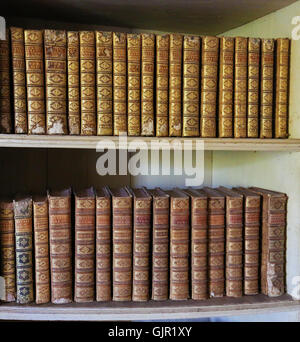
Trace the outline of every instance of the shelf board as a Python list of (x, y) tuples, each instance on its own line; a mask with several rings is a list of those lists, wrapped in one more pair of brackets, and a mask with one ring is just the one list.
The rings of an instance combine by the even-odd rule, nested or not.
[(246, 314), (263, 314), (275, 312), (300, 311), (300, 301), (293, 300), (288, 294), (273, 299), (263, 295), (251, 296), (246, 296), (239, 298), (218, 298), (201, 301), (188, 300), (186, 301), (169, 301), (159, 302), (151, 301), (143, 303), (125, 302), (115, 302), (78, 304), (76, 303), (60, 305), (51, 304), (39, 305), (27, 305), (5, 304), (0, 304), (0, 319), (5, 320), (35, 320), (60, 321), (67, 320), (80, 321), (137, 320), (192, 319), (207, 317), (228, 316)]
[[(226, 151), (271, 151), (300, 152), (300, 139), (243, 139), (221, 138), (173, 138), (169, 137), (165, 138), (151, 137), (126, 137), (126, 142), (120, 145), (119, 137), (115, 136), (60, 136), (36, 135), (0, 134), (0, 147), (35, 148), (60, 148), (83, 149), (96, 149), (98, 143), (101, 142), (107, 143), (111, 141), (115, 144), (116, 148), (121, 149), (132, 147), (131, 143), (136, 142), (138, 147), (146, 146), (153, 149), (161, 147), (161, 143), (169, 143), (171, 147), (173, 143), (179, 142), (183, 145), (184, 141), (190, 141), (193, 149), (197, 148), (197, 143), (204, 141), (204, 150)], [(147, 144), (142, 145), (142, 141)]]

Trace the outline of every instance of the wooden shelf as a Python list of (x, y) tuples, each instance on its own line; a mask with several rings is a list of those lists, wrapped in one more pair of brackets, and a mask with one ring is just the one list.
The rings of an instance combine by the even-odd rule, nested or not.
[(270, 298), (263, 295), (245, 296), (241, 298), (219, 298), (202, 301), (176, 301), (136, 303), (130, 302), (122, 303), (114, 302), (102, 303), (76, 304), (56, 305), (52, 304), (42, 305), (27, 305), (5, 304), (0, 305), (0, 319), (5, 320), (36, 320), (59, 321), (66, 320), (81, 321), (136, 320), (178, 319), (192, 319), (204, 317), (228, 316), (246, 314), (250, 315), (276, 312), (295, 311), (300, 311), (300, 301), (295, 301), (288, 295), (284, 295), (280, 297)]
[[(107, 136), (103, 137), (97, 136), (60, 136), (36, 135), (0, 134), (0, 147), (35, 148), (59, 148), (82, 149), (96, 149), (97, 145), (100, 141), (105, 142), (112, 141), (118, 149), (122, 149), (130, 147), (130, 143), (142, 141), (146, 143), (147, 148), (155, 148), (160, 147), (162, 142), (168, 142), (172, 147), (172, 143), (177, 142), (192, 141), (192, 146), (195, 150), (197, 141), (204, 141), (204, 150), (226, 151), (271, 151), (300, 152), (300, 139), (243, 139), (221, 138), (170, 138), (142, 137), (126, 137), (126, 143), (119, 145), (119, 137), (113, 136)], [(143, 148), (143, 144), (136, 144), (140, 147)]]

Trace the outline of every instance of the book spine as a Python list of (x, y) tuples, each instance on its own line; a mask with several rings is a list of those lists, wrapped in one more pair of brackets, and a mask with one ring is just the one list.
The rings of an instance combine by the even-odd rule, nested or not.
[(71, 228), (71, 201), (70, 196), (62, 197), (55, 197), (49, 196), (49, 226), (50, 248), (51, 281), (51, 299), (52, 303), (59, 304), (68, 303), (72, 302), (72, 273)]
[(11, 102), (10, 98), (11, 94), (10, 79), (10, 42), (9, 37), (8, 30), (6, 30), (6, 40), (0, 40), (0, 86), (1, 90), (0, 95), (0, 133), (11, 133), (12, 129), (11, 110)]
[(170, 299), (175, 300), (185, 300), (189, 298), (189, 198), (171, 198), (170, 210), (171, 214), (170, 219)]
[(27, 199), (25, 200), (15, 201), (14, 204), (15, 232), (16, 254), (16, 275), (17, 297), (17, 303), (26, 304), (34, 301), (33, 284), (33, 252), (32, 219), (32, 199)]
[(127, 66), (126, 63), (126, 33), (115, 33), (114, 31), (113, 36), (113, 111), (114, 135), (118, 135), (122, 134), (127, 133), (127, 114), (126, 91), (126, 76), (127, 78), (126, 71)]
[(182, 124), (181, 113), (182, 109), (181, 102), (181, 94), (182, 72), (182, 58), (183, 36), (176, 34), (170, 34), (170, 39), (169, 62), (169, 136), (175, 136), (180, 137), (182, 134)]
[(14, 99), (13, 103), (14, 111), (14, 129), (15, 133), (20, 134), (24, 134), (28, 133), (27, 118), (26, 95), (26, 85), (25, 62), (24, 32), (23, 28), (12, 27), (10, 28), (11, 36), (11, 45), (12, 67), (13, 89)]
[(46, 134), (46, 118), (44, 97), (45, 99), (44, 90), (44, 64), (43, 41), (43, 31), (37, 30), (24, 30), (25, 52), (26, 79), (27, 89), (27, 100), (28, 122), (28, 134)]
[(4, 277), (5, 283), (5, 302), (14, 302), (16, 298), (16, 288), (15, 281), (16, 283), (15, 264), (15, 236), (14, 217), (14, 213), (13, 202), (0, 201), (0, 274)]
[(141, 34), (142, 40), (142, 56), (141, 79), (141, 136), (154, 136), (154, 74), (155, 52), (155, 34)]
[(247, 65), (248, 53), (247, 38), (243, 37), (235, 37), (235, 67), (234, 90), (234, 138), (247, 138), (247, 73), (248, 69)]
[(49, 238), (48, 215), (48, 200), (40, 201), (34, 201), (33, 204), (34, 232), (34, 241), (35, 263), (35, 290), (36, 296), (35, 300), (37, 304), (42, 304), (50, 302), (50, 283), (49, 260)]
[(97, 210), (96, 213), (96, 280), (97, 284), (96, 291), (96, 301), (111, 301), (111, 254), (112, 253), (111, 246), (111, 203), (110, 199), (106, 197), (102, 198), (98, 197), (96, 201)]
[(152, 300), (168, 300), (168, 291), (169, 261), (169, 198), (157, 198), (153, 197), (153, 220), (152, 255)]
[(79, 68), (79, 36), (78, 32), (69, 31), (67, 34), (67, 54), (68, 90), (68, 119), (69, 135), (80, 135), (80, 91)]
[(277, 38), (276, 55), (276, 85), (275, 108), (275, 138), (288, 138), (288, 104), (289, 70), (290, 41), (288, 38)]
[(96, 111), (95, 76), (95, 33), (92, 31), (79, 31), (80, 47), (80, 85), (81, 107), (81, 135), (96, 135)]
[(259, 88), (260, 66), (260, 39), (256, 38), (248, 38), (248, 89), (247, 120), (247, 137), (252, 138), (258, 138), (259, 134)]
[(128, 136), (139, 136), (141, 131), (141, 117), (140, 96), (140, 92), (141, 80), (140, 76), (141, 68), (141, 36), (138, 34), (127, 34), (127, 57), (128, 79), (128, 95), (127, 108), (128, 118)]
[(75, 302), (91, 302), (94, 300), (95, 284), (95, 242), (95, 198), (93, 197), (80, 198), (76, 196), (75, 199), (75, 283), (74, 298)]
[(112, 92), (112, 32), (102, 32), (96, 31), (96, 59), (97, 81), (97, 135), (112, 135), (113, 131)]
[(218, 73), (218, 62), (219, 42), (219, 38), (215, 37), (209, 37), (207, 36), (202, 38), (202, 56), (201, 79), (201, 94), (200, 117), (200, 131), (201, 137), (216, 137), (216, 99), (217, 95)]
[(219, 137), (224, 138), (229, 138), (233, 136), (233, 88), (234, 66), (234, 38), (230, 37), (220, 37), (220, 64), (219, 73), (219, 109), (218, 113), (219, 121)]
[(156, 35), (156, 136), (163, 137), (167, 137), (169, 132), (168, 127), (168, 89), (169, 67), (169, 35)]
[(125, 198), (113, 197), (113, 301), (130, 301), (132, 297), (132, 198), (130, 197)]
[(274, 39), (262, 39), (261, 56), (261, 78), (260, 101), (260, 115), (261, 113), (260, 122), (260, 138), (272, 138), (273, 114), (273, 83), (274, 51)]
[(194, 36), (185, 36), (183, 46), (183, 119), (182, 136), (188, 136), (195, 137), (199, 136), (199, 74), (200, 52), (200, 37)]

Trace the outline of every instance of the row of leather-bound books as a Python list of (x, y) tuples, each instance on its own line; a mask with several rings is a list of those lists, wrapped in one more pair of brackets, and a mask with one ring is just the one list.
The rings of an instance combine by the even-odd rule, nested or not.
[(51, 302), (59, 304), (72, 302), (111, 301), (184, 300), (190, 299), (199, 300), (222, 296), (237, 297), (262, 293), (273, 297), (282, 295), (285, 291), (286, 208), (287, 204), (287, 194), (254, 187), (229, 189), (225, 187), (181, 190), (177, 189), (170, 190), (122, 187), (117, 190), (104, 187), (96, 191), (90, 188), (75, 193), (74, 203), (71, 188), (60, 191), (49, 191), (47, 196), (17, 196), (12, 200), (0, 200), (1, 275), (5, 278), (6, 302), (28, 303), (33, 302), (39, 304)]
[(194, 36), (177, 34), (122, 33), (94, 31), (32, 30), (12, 27), (7, 32), (7, 39), (0, 42), (0, 133), (95, 135), (104, 136), (126, 134), (130, 136), (186, 137), (284, 138), (288, 138), (288, 103), (290, 39), (286, 38), (270, 39), (231, 37)]

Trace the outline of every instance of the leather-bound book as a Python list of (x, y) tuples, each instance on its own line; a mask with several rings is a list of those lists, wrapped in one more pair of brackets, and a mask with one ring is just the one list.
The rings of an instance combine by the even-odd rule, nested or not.
[(112, 86), (113, 86), (112, 77), (112, 32), (96, 31), (96, 59), (97, 81), (96, 80), (97, 88), (97, 135), (104, 135), (108, 136), (113, 134), (113, 111), (112, 96), (113, 91)]
[(141, 77), (140, 75), (141, 71), (141, 36), (138, 34), (132, 33), (134, 34), (127, 34), (127, 67), (128, 77), (127, 96), (128, 130), (128, 136), (139, 136), (141, 131), (141, 108), (140, 103), (141, 95), (140, 97)]
[(50, 302), (50, 282), (49, 239), (49, 231), (48, 208), (48, 201), (46, 196), (34, 196), (33, 199), (33, 210), (34, 232), (34, 241), (35, 263), (35, 302), (38, 304), (42, 304)]
[(182, 134), (182, 120), (181, 115), (182, 111), (181, 96), (182, 72), (182, 56), (183, 40), (183, 36), (178, 34), (170, 34), (169, 64), (169, 136), (175, 136), (180, 137)]
[(11, 98), (10, 100), (11, 95), (10, 76), (10, 43), (8, 30), (6, 30), (6, 40), (0, 40), (0, 86), (1, 90), (0, 95), (0, 133), (11, 133), (12, 129), (11, 108)]
[(206, 138), (216, 137), (216, 113), (218, 76), (218, 72), (219, 38), (215, 37), (206, 36), (202, 38), (202, 54), (201, 77), (201, 90), (200, 121), (200, 133), (201, 137)]
[(136, 189), (129, 189), (129, 190), (133, 197), (133, 274), (132, 297), (132, 301), (145, 301), (149, 300), (150, 294), (150, 242), (152, 207), (152, 198), (145, 188), (140, 188)]
[(111, 295), (111, 290), (112, 286), (111, 277), (112, 241), (111, 226), (111, 195), (107, 187), (104, 187), (96, 191), (96, 301), (110, 301), (112, 296)]
[(90, 302), (94, 300), (95, 288), (95, 221), (96, 213), (95, 208), (96, 206), (94, 188), (89, 188), (75, 193), (75, 278), (74, 301), (77, 302)]
[(154, 75), (155, 53), (155, 35), (150, 33), (141, 33), (142, 43), (142, 53), (141, 76), (141, 136), (154, 136)]
[(260, 85), (261, 83), (260, 92), (260, 138), (272, 138), (273, 120), (273, 95), (274, 59), (274, 39), (262, 39), (261, 44), (261, 74)]
[(260, 238), (261, 216), (261, 196), (258, 194), (250, 190), (245, 188), (240, 187), (233, 189), (238, 192), (244, 196), (244, 270), (243, 274), (244, 274), (243, 286), (245, 295), (255, 295), (259, 293), (259, 282), (260, 274), (259, 276), (260, 254)]
[(168, 89), (169, 67), (169, 35), (156, 35), (156, 136), (161, 137), (167, 137), (169, 132), (169, 128), (168, 126), (169, 122), (168, 117)]
[(79, 47), (79, 33), (74, 31), (68, 31), (67, 34), (67, 84), (68, 86), (67, 90), (68, 96), (67, 95), (68, 103), (68, 126), (70, 135), (80, 135), (80, 84)]
[(195, 300), (203, 300), (208, 298), (208, 266), (208, 220), (208, 215), (207, 206), (208, 202), (207, 195), (203, 190), (190, 189), (184, 191), (191, 197), (191, 286), (192, 294), (191, 298)]
[(288, 138), (288, 106), (289, 102), (288, 100), (289, 80), (289, 68), (290, 46), (290, 40), (287, 38), (278, 38), (276, 41), (276, 84), (275, 107), (275, 138)]
[(5, 297), (4, 301), (9, 302), (14, 302), (16, 299), (16, 285), (15, 262), (15, 238), (14, 215), (14, 210), (13, 201), (9, 199), (0, 199), (0, 274), (4, 277), (5, 283)]
[(168, 300), (169, 272), (169, 201), (169, 195), (165, 192), (158, 188), (149, 191), (153, 199), (152, 210), (152, 300)]
[(112, 266), (113, 274), (113, 301), (130, 301), (132, 297), (132, 233), (133, 229), (132, 222), (132, 197), (125, 188), (120, 188), (118, 189), (111, 189), (112, 197), (112, 214), (113, 222), (112, 226), (113, 234), (113, 268)]
[(66, 65), (66, 55), (67, 51), (66, 40), (66, 32), (62, 30), (47, 30), (44, 31), (45, 70), (46, 100), (47, 132), (48, 135), (57, 135), (68, 134), (67, 126), (66, 101), (67, 96), (66, 91), (67, 84), (66, 75), (67, 70)]
[(248, 92), (247, 101), (248, 101), (247, 108), (247, 138), (258, 138), (259, 134), (259, 98), (260, 64), (260, 39), (256, 38), (248, 38)]
[(25, 58), (24, 32), (24, 28), (12, 27), (10, 28), (11, 38), (11, 48), (12, 68), (13, 90), (14, 97), (13, 101), (14, 119), (14, 132), (18, 134), (24, 134), (28, 133), (27, 119), (26, 88)]
[(219, 187), (218, 190), (225, 195), (226, 199), (226, 270), (226, 296), (231, 297), (241, 297), (243, 294), (243, 195), (240, 194), (230, 189), (223, 187)]
[(81, 135), (96, 135), (96, 112), (95, 71), (95, 33), (92, 31), (79, 31), (80, 47), (80, 86), (81, 108)]
[(189, 298), (189, 263), (190, 221), (190, 215), (189, 196), (179, 190), (175, 189), (171, 191), (167, 191), (170, 197), (170, 291), (169, 298), (173, 300), (185, 300)]
[(247, 53), (248, 49), (248, 42), (247, 38), (243, 37), (235, 37), (235, 58), (234, 97), (234, 138), (247, 138), (247, 85), (248, 57)]
[(17, 298), (17, 303), (24, 304), (30, 303), (34, 301), (33, 276), (33, 240), (32, 217), (32, 197), (27, 197), (17, 196), (14, 201), (15, 236), (16, 250), (16, 276)]
[(71, 222), (71, 187), (60, 191), (49, 191), (48, 195), (49, 209), (49, 234), (50, 256), (51, 284), (51, 302), (55, 304), (63, 304), (72, 302), (72, 245)]
[(218, 136), (222, 138), (229, 138), (233, 136), (233, 89), (234, 67), (234, 38), (230, 37), (220, 37), (220, 56), (219, 79), (219, 91), (218, 124)]
[(127, 81), (126, 76), (126, 71), (127, 67), (126, 60), (126, 33), (115, 33), (114, 31), (113, 36), (113, 125), (113, 135), (127, 134), (127, 119), (126, 86)]
[(208, 287), (209, 297), (223, 297), (225, 288), (224, 279), (225, 274), (224, 273), (225, 262), (224, 258), (225, 250), (225, 196), (220, 192), (211, 188), (205, 187), (204, 190), (208, 197)]
[(199, 136), (199, 74), (200, 52), (200, 37), (196, 36), (184, 36), (183, 51), (183, 120), (182, 135), (189, 137), (195, 137)]
[(24, 30), (25, 52), (26, 79), (27, 91), (27, 102), (28, 124), (28, 134), (46, 134), (46, 119), (45, 104), (44, 100), (45, 98), (44, 91), (45, 93), (44, 84), (44, 62), (43, 39), (43, 31), (39, 30)]
[(286, 225), (287, 203), (288, 198), (286, 194), (279, 192), (272, 191), (255, 187), (249, 188), (262, 196), (262, 223), (261, 244), (262, 248), (261, 253), (261, 292), (270, 297), (274, 297), (279, 296), (285, 293), (285, 274), (286, 252)]

